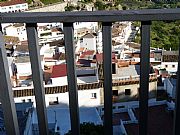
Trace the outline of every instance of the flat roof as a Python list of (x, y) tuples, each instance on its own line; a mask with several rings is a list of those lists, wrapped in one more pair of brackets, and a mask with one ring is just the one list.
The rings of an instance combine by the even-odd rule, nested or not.
[[(50, 106), (52, 107), (48, 107), (47, 110), (48, 123), (52, 123), (55, 122), (55, 116), (57, 121), (57, 126), (61, 127), (60, 128), (60, 134), (62, 134), (62, 135), (66, 133), (70, 130), (71, 125), (70, 124), (70, 117), (69, 108), (62, 108), (55, 106), (57, 107)], [(80, 123), (87, 122), (89, 122), (93, 123), (97, 125), (102, 124), (102, 122), (100, 117), (96, 109), (97, 108), (93, 108), (81, 107), (83, 108), (79, 108), (80, 118)], [(33, 115), (33, 123), (37, 123), (37, 116), (35, 115)]]
[[(148, 135), (173, 135), (173, 112), (170, 112), (166, 111), (166, 109), (167, 105), (160, 105), (156, 106), (152, 106), (148, 108)], [(139, 133), (139, 125), (137, 124), (124, 124), (125, 128), (127, 132), (127, 134), (138, 135)], [(138, 108), (134, 110), (133, 110), (137, 119), (139, 119), (139, 108)]]

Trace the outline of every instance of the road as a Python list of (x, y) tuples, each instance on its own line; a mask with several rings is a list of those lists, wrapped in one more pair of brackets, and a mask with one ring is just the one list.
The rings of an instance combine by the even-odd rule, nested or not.
[(66, 11), (63, 9), (67, 6), (67, 2), (62, 2), (64, 3), (58, 3), (51, 5), (46, 6), (39, 8), (39, 7), (35, 9), (29, 10), (26, 12), (61, 12)]

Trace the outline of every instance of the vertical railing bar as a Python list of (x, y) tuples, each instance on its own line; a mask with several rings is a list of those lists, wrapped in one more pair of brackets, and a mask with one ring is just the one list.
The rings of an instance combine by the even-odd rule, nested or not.
[(112, 23), (108, 22), (103, 22), (102, 24), (103, 48), (103, 66), (104, 84), (104, 131), (105, 135), (111, 135), (113, 134), (112, 121), (112, 42), (111, 29)]
[(177, 76), (176, 89), (176, 93), (175, 106), (175, 110), (174, 115), (175, 113), (174, 118), (174, 124), (173, 135), (180, 135), (180, 127), (179, 129), (180, 121), (180, 91), (179, 93), (180, 85), (180, 36), (179, 39), (179, 51), (178, 66)]
[(27, 23), (26, 25), (28, 41), (28, 45), (30, 57), (32, 73), (32, 76), (34, 88), (35, 93), (36, 105), (38, 120), (39, 131), (40, 135), (47, 135), (48, 133), (48, 125), (46, 109), (45, 98), (45, 92), (43, 82), (43, 75), (41, 63), (39, 48), (38, 38), (37, 31), (37, 25), (36, 23), (32, 24), (31, 23)]
[(79, 115), (78, 98), (78, 93), (77, 84), (75, 68), (75, 58), (74, 47), (73, 40), (74, 38), (73, 23), (64, 23), (63, 26), (64, 26), (65, 48), (66, 56), (67, 68), (68, 80), (69, 98), (69, 106), (70, 112), (71, 126), (72, 134), (74, 135), (78, 135), (80, 134)]
[(144, 21), (146, 22), (141, 22), (141, 47), (140, 70), (140, 83), (139, 100), (139, 135), (147, 135), (148, 121), (148, 102), (149, 84), (149, 68), (150, 48), (150, 28), (151, 22), (149, 21)]
[(0, 25), (0, 60), (0, 95), (1, 102), (3, 111), (4, 119), (5, 126), (6, 132), (8, 135), (19, 135), (19, 130), (17, 117), (15, 105), (13, 97), (12, 85), (11, 84), (9, 71), (8, 67), (7, 56), (5, 48), (5, 43), (3, 37), (2, 30), (2, 26)]

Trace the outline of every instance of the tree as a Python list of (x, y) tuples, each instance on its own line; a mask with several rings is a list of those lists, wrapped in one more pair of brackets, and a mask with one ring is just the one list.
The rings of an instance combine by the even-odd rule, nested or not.
[(99, 10), (105, 10), (106, 8), (106, 6), (102, 1), (98, 0), (94, 3), (94, 7)]
[[(104, 130), (102, 125), (95, 125), (94, 123), (85, 122), (81, 124), (80, 125), (80, 135), (104, 135)], [(72, 131), (70, 129), (69, 132), (64, 135), (72, 135)]]
[[(180, 27), (179, 25), (180, 21), (154, 21), (151, 26), (151, 46), (157, 48), (163, 48), (167, 50), (169, 50), (171, 48), (173, 50), (178, 50), (179, 45), (180, 41)], [(136, 43), (140, 43), (140, 34), (137, 34), (135, 40)]]
[(72, 5), (68, 5), (65, 7), (65, 11), (72, 11), (76, 9), (76, 7)]

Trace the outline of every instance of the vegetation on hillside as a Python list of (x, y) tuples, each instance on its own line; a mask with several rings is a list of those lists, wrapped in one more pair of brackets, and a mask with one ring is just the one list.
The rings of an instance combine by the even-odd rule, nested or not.
[(55, 3), (59, 2), (63, 2), (63, 0), (40, 0), (42, 3), (46, 5)]
[[(174, 50), (178, 50), (178, 48), (180, 44), (180, 21), (153, 21), (151, 27), (151, 45), (152, 47), (163, 48), (167, 50), (171, 50), (170, 49)], [(154, 8), (152, 9), (159, 8), (180, 8), (180, 2), (174, 2), (164, 3), (163, 1), (161, 2), (156, 3), (149, 1), (141, 0), (143, 1), (131, 0), (115, 0), (116, 5), (117, 4), (121, 4), (123, 9), (127, 10), (128, 9), (139, 9)], [(135, 40), (135, 42), (140, 43), (140, 33), (137, 33)], [(140, 22), (137, 22), (132, 25), (139, 26), (140, 28)]]
[[(85, 9), (85, 5), (89, 3), (93, 3), (95, 8), (98, 10), (116, 10), (123, 9), (121, 10), (136, 9), (145, 9), (150, 8), (148, 9), (161, 8), (180, 8), (180, 2), (174, 1), (169, 1), (165, 2), (164, 0), (158, 0), (154, 2), (145, 0), (114, 0), (111, 2), (100, 0), (96, 0), (94, 3), (94, 0), (81, 0), (81, 2), (79, 2), (77, 6), (70, 4), (69, 4), (65, 7), (65, 11), (83, 10)], [(180, 25), (179, 27), (180, 21), (170, 21), (172, 22), (162, 21), (160, 22), (154, 21), (151, 26), (151, 45), (152, 47), (156, 47), (163, 48), (169, 50), (170, 48), (173, 50), (177, 50), (180, 43)], [(46, 5), (63, 1), (64, 0), (40, 0), (42, 3)], [(136, 35), (135, 42), (140, 43), (140, 35), (139, 33)], [(31, 4), (33, 0), (25, 0), (30, 4)], [(0, 0), (0, 2), (4, 1), (8, 1), (6, 0)], [(133, 24), (136, 25), (137, 25), (137, 23)]]
[(170, 48), (173, 50), (178, 50), (179, 45), (180, 41), (180, 21), (167, 22), (167, 21), (165, 22), (161, 21), (159, 22), (155, 21), (155, 23), (154, 21), (152, 25), (151, 38), (151, 45), (152, 47), (156, 47), (163, 48), (167, 50), (170, 50)]
[[(178, 50), (178, 48), (180, 44), (180, 21), (153, 21), (151, 27), (151, 46), (156, 48), (160, 48), (163, 49), (163, 48), (167, 50)], [(139, 33), (136, 35), (135, 42), (140, 43), (140, 33)], [(137, 22), (135, 25), (137, 26)], [(139, 22), (138, 26), (140, 24)]]

